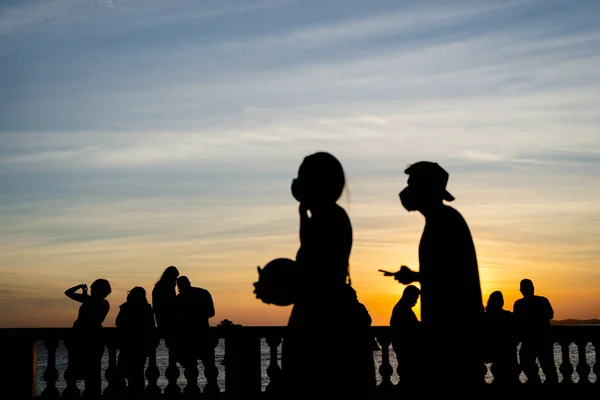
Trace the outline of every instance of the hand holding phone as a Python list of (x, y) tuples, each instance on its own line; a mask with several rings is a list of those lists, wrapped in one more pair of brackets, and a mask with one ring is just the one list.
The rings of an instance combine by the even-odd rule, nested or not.
[(416, 273), (406, 266), (403, 265), (398, 272), (392, 272), (380, 269), (377, 271), (382, 272), (384, 276), (389, 276), (394, 277), (395, 280), (401, 283), (406, 285), (411, 283), (417, 280)]
[(416, 273), (406, 266), (403, 265), (398, 272), (394, 275), (394, 279), (403, 284), (407, 285), (412, 283), (416, 281), (417, 280)]

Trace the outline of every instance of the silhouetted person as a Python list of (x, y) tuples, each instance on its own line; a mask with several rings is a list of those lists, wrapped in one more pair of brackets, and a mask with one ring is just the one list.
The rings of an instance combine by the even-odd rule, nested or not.
[(521, 370), (517, 357), (517, 349), (518, 341), (516, 320), (512, 312), (503, 309), (504, 303), (503, 295), (500, 291), (496, 291), (490, 294), (485, 311), (484, 340), (486, 344), (484, 356), (485, 362), (492, 363), (491, 369), (494, 377), (493, 383), (502, 385), (517, 384)]
[[(373, 343), (368, 331), (371, 320), (367, 310), (359, 302), (355, 291), (349, 284), (349, 260), (353, 240), (352, 227), (347, 213), (337, 203), (345, 187), (345, 174), (339, 161), (329, 153), (319, 152), (305, 157), (291, 186), (292, 195), (299, 203), (300, 229), (300, 247), (296, 255), (299, 277), (298, 290), (288, 324), (288, 333), (283, 343), (282, 364), (287, 394), (298, 398), (314, 396), (314, 378), (326, 380), (326, 384), (321, 386), (318, 393), (324, 398), (331, 396), (365, 398), (375, 385), (375, 378), (372, 349)], [(317, 355), (324, 343), (331, 343), (327, 347), (327, 357), (333, 364), (318, 361)]]
[(207, 374), (216, 374), (216, 369), (214, 357), (214, 351), (215, 339), (210, 334), (209, 325), (209, 319), (215, 315), (215, 310), (213, 300), (209, 291), (205, 289), (192, 286), (189, 280), (186, 276), (180, 276), (177, 280), (177, 286), (179, 290), (176, 300), (177, 308), (181, 319), (179, 341), (179, 361), (184, 368), (197, 364), (198, 360), (202, 361)]
[(119, 336), (120, 348), (118, 362), (118, 369), (122, 376), (127, 379), (128, 399), (141, 398), (145, 387), (144, 368), (148, 357), (157, 346), (158, 336), (156, 335), (154, 314), (152, 308), (147, 300), (145, 288), (135, 286), (127, 295), (126, 302), (121, 305), (115, 322)]
[(180, 271), (174, 266), (169, 266), (164, 271), (160, 279), (156, 282), (152, 292), (152, 306), (156, 319), (156, 323), (163, 336), (165, 337), (165, 345), (171, 349), (175, 346), (174, 336), (178, 329), (179, 319), (179, 314), (176, 305), (176, 281)]
[(395, 275), (395, 279), (404, 284), (420, 281), (421, 291), (421, 319), (425, 333), (433, 341), (422, 349), (431, 353), (428, 358), (441, 360), (442, 365), (446, 365), (444, 373), (439, 375), (440, 383), (449, 385), (469, 387), (483, 383), (481, 348), (479, 343), (481, 326), (483, 315), (483, 306), (477, 259), (474, 244), (467, 223), (457, 210), (444, 204), (443, 201), (453, 201), (454, 197), (445, 190), (449, 174), (436, 163), (423, 161), (413, 164), (404, 171), (409, 175), (408, 186), (399, 193), (401, 202), (408, 211), (419, 211), (425, 218), (425, 225), (419, 247), (419, 271), (415, 272), (404, 266)]
[(523, 297), (514, 303), (513, 312), (519, 325), (519, 332), (521, 340), (521, 346), (519, 352), (521, 366), (527, 378), (529, 383), (540, 383), (540, 379), (536, 362), (537, 357), (546, 379), (545, 383), (558, 383), (558, 377), (554, 357), (554, 342), (552, 336), (551, 321), (555, 315), (548, 299), (534, 294), (534, 286), (531, 280), (523, 279), (520, 283), (520, 290)]
[[(111, 287), (108, 281), (104, 279), (96, 279), (90, 287), (90, 292), (88, 296), (88, 289), (86, 284), (77, 285), (65, 291), (66, 296), (81, 303), (77, 319), (74, 323), (70, 341), (68, 345), (69, 351), (69, 373), (75, 374), (78, 380), (83, 379), (85, 383), (85, 395), (91, 397), (97, 397), (101, 395), (101, 361), (104, 351), (104, 341), (102, 335), (102, 324), (110, 309), (110, 305), (106, 298), (111, 292)], [(76, 293), (80, 288), (83, 293)]]
[(400, 386), (413, 386), (417, 385), (421, 382), (423, 377), (422, 360), (420, 350), (423, 345), (422, 336), (420, 330), (420, 323), (412, 308), (416, 305), (418, 299), (421, 291), (415, 285), (408, 285), (404, 290), (402, 296), (393, 309), (390, 320), (390, 324), (392, 335), (392, 345), (397, 357), (399, 366)]

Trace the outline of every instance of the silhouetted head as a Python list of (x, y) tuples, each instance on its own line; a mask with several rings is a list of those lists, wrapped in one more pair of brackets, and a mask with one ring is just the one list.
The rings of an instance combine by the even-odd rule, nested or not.
[(178, 289), (180, 293), (191, 287), (191, 284), (187, 276), (181, 276), (176, 280)]
[(173, 285), (174, 286), (179, 275), (179, 273), (178, 269), (174, 266), (170, 266), (165, 269), (163, 273), (159, 279), (156, 283), (162, 282), (163, 283), (169, 283)]
[(340, 198), (345, 186), (345, 176), (343, 168), (340, 162), (331, 154), (324, 152), (318, 152), (304, 158), (302, 163), (299, 168), (297, 178), (293, 180), (291, 189), (294, 198), (300, 202), (305, 204), (310, 208), (311, 206), (334, 203)]
[(454, 197), (446, 190), (449, 175), (439, 164), (426, 161), (420, 161), (408, 167), (405, 172), (409, 177), (407, 182), (408, 186), (399, 193), (400, 199), (404, 207), (409, 211), (423, 211), (434, 206), (442, 204), (443, 200), (449, 201), (453, 201)]
[(140, 304), (144, 304), (148, 303), (146, 296), (146, 292), (144, 288), (142, 287), (136, 286), (129, 291), (127, 296), (126, 301), (130, 303)]
[(493, 311), (497, 311), (502, 310), (502, 309), (504, 305), (504, 301), (502, 293), (499, 291), (494, 291), (489, 296), (486, 308), (486, 312)]
[(92, 283), (90, 287), (91, 291), (91, 296), (99, 297), (102, 298), (106, 298), (111, 292), (111, 287), (109, 282), (105, 279), (97, 279)]
[(402, 302), (410, 306), (411, 308), (416, 305), (418, 299), (420, 294), (420, 289), (413, 285), (408, 285), (404, 290), (401, 298)]
[(529, 279), (522, 279), (520, 283), (520, 292), (522, 293), (523, 297), (529, 297), (534, 295), (534, 286), (531, 280)]

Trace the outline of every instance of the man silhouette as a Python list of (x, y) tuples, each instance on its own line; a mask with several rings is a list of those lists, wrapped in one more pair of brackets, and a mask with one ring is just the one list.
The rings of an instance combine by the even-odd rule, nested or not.
[[(190, 280), (185, 276), (179, 276), (176, 281), (179, 292), (176, 298), (176, 303), (180, 318), (180, 339), (179, 360), (182, 366), (187, 369), (196, 366), (198, 358), (202, 361), (206, 372), (206, 377), (216, 377), (217, 371), (214, 356), (214, 338), (210, 337), (209, 323), (209, 319), (215, 315), (215, 310), (213, 300), (209, 291), (205, 289), (192, 286)], [(208, 388), (212, 390), (216, 388)]]
[(421, 359), (419, 352), (422, 344), (420, 340), (419, 321), (412, 308), (416, 305), (418, 299), (421, 291), (415, 285), (408, 285), (404, 290), (402, 296), (393, 309), (390, 321), (390, 325), (392, 333), (392, 343), (393, 349), (396, 354), (399, 366), (400, 385), (405, 386), (413, 385), (417, 384), (422, 376)]
[(480, 331), (484, 310), (475, 248), (467, 223), (457, 210), (444, 204), (443, 201), (453, 201), (454, 197), (445, 190), (449, 175), (441, 166), (434, 162), (421, 161), (410, 166), (405, 172), (408, 176), (408, 185), (399, 195), (403, 206), (409, 211), (419, 211), (425, 218), (425, 225), (419, 247), (419, 271), (415, 272), (404, 266), (394, 275), (395, 279), (404, 284), (420, 281), (421, 291), (421, 319), (425, 334), (430, 342), (421, 351), (431, 351), (427, 358), (441, 360), (446, 366), (440, 377), (443, 385), (469, 387), (483, 383), (484, 374), (480, 348)]
[(552, 307), (548, 299), (534, 294), (534, 286), (531, 280), (523, 279), (520, 283), (520, 291), (524, 297), (514, 302), (513, 313), (518, 323), (521, 339), (521, 346), (519, 353), (522, 369), (530, 383), (541, 383), (536, 362), (537, 357), (546, 379), (545, 383), (553, 384), (559, 382), (556, 367), (554, 360), (554, 343), (551, 330), (551, 321), (554, 315)]

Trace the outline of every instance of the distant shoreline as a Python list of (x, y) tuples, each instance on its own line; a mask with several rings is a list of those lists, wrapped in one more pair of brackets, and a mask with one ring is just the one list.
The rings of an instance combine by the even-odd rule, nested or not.
[(600, 325), (600, 319), (589, 319), (585, 320), (571, 319), (566, 319), (564, 320), (553, 320), (551, 321), (552, 325)]

